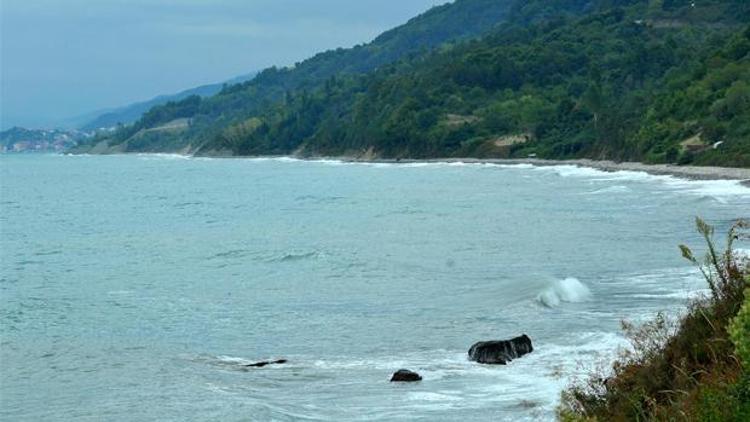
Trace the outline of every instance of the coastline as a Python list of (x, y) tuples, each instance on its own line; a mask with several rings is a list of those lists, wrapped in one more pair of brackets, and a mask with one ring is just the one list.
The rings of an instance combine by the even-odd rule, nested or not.
[(351, 162), (397, 163), (455, 163), (460, 162), (465, 163), (510, 165), (517, 164), (528, 164), (536, 166), (554, 166), (567, 165), (590, 168), (608, 172), (626, 171), (641, 172), (656, 175), (670, 176), (690, 180), (728, 180), (739, 181), (745, 186), (750, 187), (750, 169), (730, 167), (688, 166), (681, 166), (662, 164), (647, 164), (636, 162), (617, 162), (606, 160), (576, 159), (566, 160), (557, 160), (530, 158), (522, 159), (488, 159), (466, 158), (420, 159), (379, 159), (365, 160), (354, 158), (344, 158), (324, 157), (328, 159), (340, 159)]
[(536, 166), (572, 166), (585, 167), (608, 172), (627, 171), (641, 172), (659, 176), (673, 176), (681, 179), (696, 180), (734, 180), (739, 181), (744, 185), (750, 187), (750, 169), (734, 167), (679, 166), (667, 164), (647, 164), (635, 162), (618, 162), (606, 160), (593, 160), (586, 158), (567, 160), (551, 160), (539, 158), (448, 158), (406, 159), (399, 160), (389, 159), (381, 159), (365, 160), (354, 158), (334, 158), (352, 162), (406, 164), (411, 163), (456, 163), (481, 164), (530, 164)]
[[(739, 181), (742, 185), (750, 188), (750, 168), (703, 166), (682, 166), (667, 164), (648, 164), (637, 162), (617, 162), (609, 160), (577, 159), (562, 160), (533, 158), (510, 158), (506, 159), (484, 158), (458, 158), (394, 159), (346, 155), (338, 156), (263, 155), (255, 156), (242, 156), (218, 154), (214, 155), (196, 156), (182, 152), (164, 153), (153, 153), (121, 152), (112, 154), (91, 154), (95, 155), (178, 155), (186, 157), (195, 157), (235, 159), (282, 158), (288, 158), (313, 161), (322, 160), (339, 160), (343, 162), (360, 163), (377, 163), (398, 164), (421, 163), (453, 163), (509, 165), (520, 164), (527, 164), (537, 166), (557, 166), (566, 165), (590, 168), (607, 172), (629, 171), (636, 172), (642, 172), (653, 175), (669, 176), (689, 180), (724, 180)], [(74, 155), (81, 155), (76, 153), (67, 153)]]

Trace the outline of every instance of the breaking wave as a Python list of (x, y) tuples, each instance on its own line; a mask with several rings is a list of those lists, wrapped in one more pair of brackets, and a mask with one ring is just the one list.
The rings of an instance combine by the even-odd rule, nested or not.
[(562, 302), (569, 303), (574, 303), (586, 301), (591, 297), (590, 289), (576, 278), (569, 277), (562, 280), (557, 280), (549, 287), (538, 295), (537, 300), (545, 306), (551, 308), (559, 306)]

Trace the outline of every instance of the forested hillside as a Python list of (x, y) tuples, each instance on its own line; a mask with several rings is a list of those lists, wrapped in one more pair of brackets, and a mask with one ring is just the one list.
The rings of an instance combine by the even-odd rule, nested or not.
[[(189, 97), (180, 101), (153, 108), (134, 124), (107, 138), (110, 145), (119, 145), (119, 151), (154, 151), (179, 149), (187, 145), (199, 145), (212, 138), (224, 128), (256, 114), (261, 114), (293, 92), (319, 89), (329, 79), (337, 75), (363, 74), (408, 56), (417, 56), (444, 44), (479, 36), (506, 20), (515, 0), (459, 0), (432, 9), (401, 26), (386, 32), (370, 43), (347, 49), (340, 49), (324, 52), (288, 68), (269, 68), (257, 75), (253, 80), (228, 87), (218, 94), (210, 98)], [(174, 119), (191, 118), (191, 126), (181, 131), (164, 131), (158, 129)], [(586, 3), (581, 0), (574, 3)]]
[[(707, 0), (513, 1), (465, 0), (435, 9), (398, 30), (382, 35), (372, 45), (320, 55), (290, 70), (269, 69), (249, 83), (233, 87), (210, 99), (193, 98), (153, 110), (135, 125), (116, 134), (109, 144), (127, 142), (127, 150), (156, 150), (189, 144), (200, 154), (256, 155), (261, 154), (337, 155), (393, 157), (526, 157), (566, 158), (581, 157), (750, 167), (750, 29), (750, 3), (743, 0)], [(452, 43), (445, 42), (449, 35), (423, 28), (441, 28), (445, 22), (465, 22), (494, 11), (498, 15), (484, 22), (485, 36), (469, 40), (454, 27)], [(379, 46), (400, 45), (394, 39), (421, 39), (415, 34), (433, 34), (429, 39), (402, 56), (371, 53), (357, 59), (359, 52)], [(189, 127), (177, 132), (152, 131), (143, 136), (143, 130), (180, 118), (191, 118)], [(506, 16), (507, 25), (490, 25)], [(390, 51), (406, 51), (399, 47), (389, 47)], [(424, 45), (440, 46), (429, 51)]]

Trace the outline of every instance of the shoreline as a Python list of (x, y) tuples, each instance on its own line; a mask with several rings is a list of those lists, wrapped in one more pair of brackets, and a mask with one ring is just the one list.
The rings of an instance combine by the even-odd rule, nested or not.
[[(577, 159), (561, 160), (534, 158), (510, 158), (506, 159), (494, 158), (437, 158), (415, 159), (409, 158), (399, 159), (377, 158), (366, 158), (354, 156), (314, 156), (306, 157), (291, 155), (270, 155), (248, 156), (218, 155), (195, 156), (190, 154), (174, 153), (134, 153), (102, 154), (107, 155), (178, 155), (193, 158), (216, 158), (227, 159), (290, 158), (305, 161), (334, 160), (352, 163), (375, 163), (398, 164), (423, 163), (453, 163), (509, 165), (522, 164), (528, 164), (542, 167), (567, 165), (594, 169), (607, 172), (630, 171), (662, 176), (670, 176), (682, 179), (696, 181), (705, 180), (727, 180), (740, 182), (743, 186), (750, 187), (750, 168), (703, 166), (682, 166), (667, 164), (646, 164), (638, 162), (617, 162), (609, 160)], [(74, 153), (67, 153), (73, 155), (81, 155)]]
[(410, 163), (455, 163), (512, 165), (517, 164), (528, 164), (536, 166), (554, 166), (569, 165), (594, 169), (609, 172), (627, 171), (642, 172), (653, 175), (672, 176), (678, 178), (690, 180), (727, 180), (738, 181), (746, 187), (750, 187), (750, 169), (731, 167), (681, 166), (662, 164), (647, 164), (636, 162), (617, 162), (606, 160), (576, 159), (566, 160), (536, 159), (538, 158), (504, 159), (453, 158), (435, 159), (379, 159), (365, 160), (348, 157), (321, 157), (318, 159), (339, 159), (346, 162), (381, 163), (405, 164)]

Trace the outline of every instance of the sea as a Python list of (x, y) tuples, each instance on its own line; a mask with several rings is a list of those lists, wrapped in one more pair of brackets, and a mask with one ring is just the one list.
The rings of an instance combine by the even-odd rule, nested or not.
[[(736, 218), (750, 217), (750, 189), (734, 181), (691, 181), (636, 172), (609, 173), (582, 167), (449, 163), (352, 163), (333, 160), (302, 161), (290, 158), (211, 159), (169, 155), (0, 155), (0, 421), (492, 421), (553, 420), (562, 390), (594, 371), (607, 371), (612, 359), (630, 347), (621, 322), (644, 323), (660, 312), (677, 317), (693, 299), (707, 291), (698, 269), (681, 257), (678, 245), (687, 244), (701, 254), (704, 243), (694, 228), (698, 215), (716, 227), (717, 242)], [(467, 352), (474, 342), (512, 338), (525, 333), (532, 339), (535, 351), (502, 367), (469, 362)], [(421, 373), (422, 382), (389, 383), (392, 373), (402, 368)], [(247, 364), (285, 358), (288, 363), (251, 369)]]

